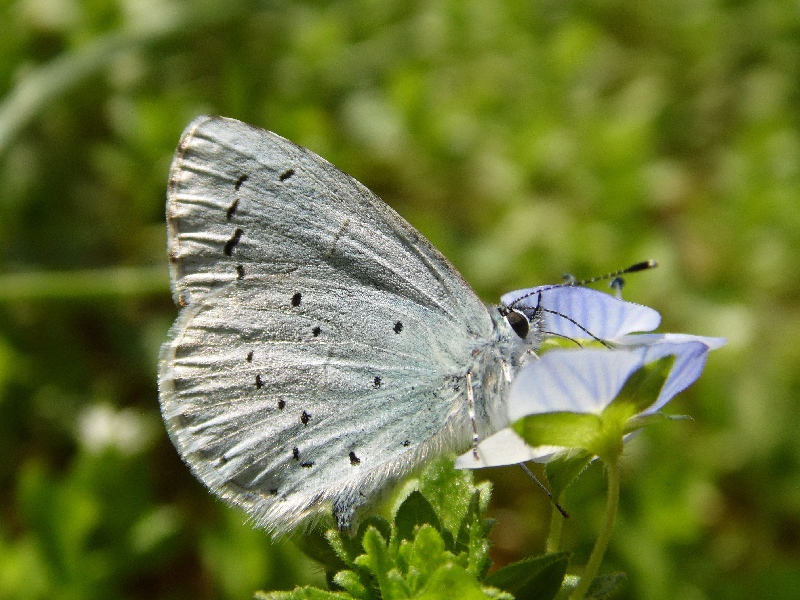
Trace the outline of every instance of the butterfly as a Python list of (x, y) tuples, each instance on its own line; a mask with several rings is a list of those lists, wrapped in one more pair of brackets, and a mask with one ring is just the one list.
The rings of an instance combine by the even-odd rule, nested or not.
[(379, 500), (384, 490), (432, 457), (445, 452), (461, 452), (509, 424), (503, 401), (515, 373), (533, 355), (544, 334), (535, 307), (522, 311), (485, 304), (441, 253), (397, 213), (356, 180), (312, 152), (270, 132), (233, 119), (202, 115), (187, 125), (170, 168), (167, 203), (168, 249), (173, 297), (181, 310), (160, 353), (159, 388), (162, 415), (173, 444), (196, 476), (218, 497), (246, 511), (255, 525), (280, 535), (332, 509), (339, 530), (353, 529), (365, 507)]

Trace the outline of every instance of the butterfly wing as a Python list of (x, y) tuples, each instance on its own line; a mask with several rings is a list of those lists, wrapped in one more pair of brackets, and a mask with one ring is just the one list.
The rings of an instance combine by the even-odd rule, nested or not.
[(231, 119), (201, 116), (186, 128), (171, 168), (167, 210), (173, 296), (183, 309), (161, 351), (159, 383), (162, 412), (172, 440), (194, 473), (213, 491), (232, 504), (242, 506), (260, 526), (283, 533), (332, 502), (340, 528), (351, 526), (357, 506), (369, 502), (386, 483), (405, 474), (430, 454), (467, 445), (471, 437), (464, 387), (474, 348), (491, 337), (492, 323), (485, 307), (446, 259), (420, 234), (365, 187), (318, 156), (274, 134)]

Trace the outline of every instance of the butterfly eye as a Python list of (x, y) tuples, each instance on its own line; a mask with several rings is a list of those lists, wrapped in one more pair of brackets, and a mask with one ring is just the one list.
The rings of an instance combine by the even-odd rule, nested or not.
[(530, 323), (527, 317), (523, 314), (515, 310), (510, 310), (505, 316), (508, 323), (514, 331), (520, 338), (525, 339), (529, 333), (530, 327)]

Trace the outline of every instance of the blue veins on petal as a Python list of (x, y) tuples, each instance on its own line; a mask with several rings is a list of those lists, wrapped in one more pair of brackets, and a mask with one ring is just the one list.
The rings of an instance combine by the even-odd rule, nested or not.
[(529, 415), (556, 412), (582, 412), (598, 414), (613, 400), (631, 374), (643, 365), (643, 351), (617, 351), (601, 349), (553, 350), (544, 354), (541, 358), (523, 369), (514, 380), (509, 391), (508, 404), (508, 416), (512, 422)]

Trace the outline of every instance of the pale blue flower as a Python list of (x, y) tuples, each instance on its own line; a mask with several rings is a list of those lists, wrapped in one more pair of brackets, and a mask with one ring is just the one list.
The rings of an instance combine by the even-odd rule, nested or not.
[[(502, 298), (503, 304), (533, 319), (542, 319), (542, 329), (553, 338), (575, 340), (574, 348), (547, 350), (518, 372), (511, 384), (507, 404), (509, 423), (528, 416), (550, 413), (577, 413), (601, 415), (617, 396), (633, 373), (669, 355), (675, 358), (656, 399), (631, 418), (636, 419), (658, 412), (677, 394), (695, 382), (704, 368), (708, 352), (725, 344), (726, 339), (680, 334), (643, 334), (634, 332), (651, 331), (660, 324), (660, 315), (651, 308), (623, 301), (598, 291), (580, 287), (549, 287), (510, 292)], [(569, 449), (563, 446), (529, 446), (510, 426), (479, 443), (477, 460), (471, 450), (458, 458), (456, 465), (462, 469), (514, 464), (531, 460), (545, 462)]]

